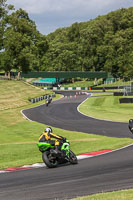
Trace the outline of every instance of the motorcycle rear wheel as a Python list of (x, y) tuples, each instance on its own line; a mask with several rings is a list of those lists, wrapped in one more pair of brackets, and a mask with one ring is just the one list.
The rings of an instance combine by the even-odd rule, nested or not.
[(70, 150), (69, 151), (69, 160), (71, 164), (77, 164), (78, 162), (76, 155)]
[(42, 153), (42, 157), (43, 161), (46, 165), (48, 168), (52, 168), (57, 167), (58, 163), (56, 159), (51, 159), (51, 155), (49, 151), (46, 151)]

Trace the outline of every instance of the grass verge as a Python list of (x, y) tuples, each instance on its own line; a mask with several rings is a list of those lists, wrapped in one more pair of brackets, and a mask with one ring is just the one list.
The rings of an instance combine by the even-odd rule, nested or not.
[(85, 114), (86, 115), (100, 119), (116, 121), (125, 122), (129, 122), (127, 121), (131, 118), (133, 118), (133, 104), (131, 103), (124, 103), (120, 104), (119, 101), (120, 96), (99, 96), (98, 98), (94, 97), (89, 98), (83, 103), (79, 106), (79, 111)]
[(114, 192), (110, 192), (97, 194), (83, 197), (75, 198), (72, 200), (132, 200), (133, 198), (133, 189), (128, 189), (130, 190), (122, 190)]

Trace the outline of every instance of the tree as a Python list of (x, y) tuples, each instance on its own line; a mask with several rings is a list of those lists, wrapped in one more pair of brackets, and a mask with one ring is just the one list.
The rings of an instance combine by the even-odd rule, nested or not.
[(6, 1), (8, 0), (0, 0), (0, 51), (3, 47), (3, 36), (5, 28), (5, 21), (4, 20), (6, 16), (7, 16), (9, 11), (14, 9), (14, 7), (15, 6), (6, 4)]
[[(14, 12), (6, 18), (7, 27), (4, 33), (4, 46), (5, 50), (12, 59), (13, 61), (13, 68), (18, 71), (18, 75), (19, 75), (21, 71), (25, 73), (26, 73), (32, 69), (33, 69), (35, 63), (37, 63), (36, 60), (39, 59), (39, 56), (42, 56), (45, 52), (47, 48), (47, 43), (45, 37), (43, 36), (37, 31), (35, 23), (30, 19), (27, 12), (21, 9), (20, 9), (15, 12)], [(33, 68), (32, 66), (33, 63)]]
[(7, 78), (10, 78), (10, 74), (12, 67), (13, 61), (12, 63), (11, 58), (6, 52), (2, 52), (0, 55), (0, 62), (1, 60), (0, 67), (1, 65), (0, 69), (5, 71), (5, 75), (9, 77)]
[(47, 51), (49, 47), (47, 40), (45, 35), (39, 34), (38, 33), (36, 39), (35, 44), (34, 53), (36, 56), (35, 61), (34, 59), (33, 66), (32, 64), (34, 70), (41, 71), (42, 66), (43, 64), (44, 56)]
[(77, 22), (73, 24), (72, 25), (68, 30), (68, 34), (67, 32), (68, 39), (70, 42), (77, 41), (78, 41), (80, 37), (80, 32), (79, 25)]

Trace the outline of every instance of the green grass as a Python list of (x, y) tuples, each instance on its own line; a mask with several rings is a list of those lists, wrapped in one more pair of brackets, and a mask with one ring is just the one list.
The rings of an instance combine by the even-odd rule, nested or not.
[(92, 195), (83, 197), (75, 198), (72, 200), (132, 200), (133, 198), (133, 189), (129, 189), (131, 190), (122, 190), (114, 192), (110, 192), (97, 194)]
[(119, 80), (118, 81), (111, 83), (99, 85), (98, 87), (103, 87), (108, 86), (106, 87), (116, 86), (129, 85), (131, 84), (131, 81), (127, 81)]
[(90, 87), (94, 86), (94, 81), (76, 81), (73, 83), (64, 83), (60, 85), (63, 87)]
[(131, 118), (133, 118), (133, 104), (131, 103), (124, 103), (120, 104), (119, 101), (120, 96), (102, 96), (97, 98), (95, 97), (89, 98), (83, 103), (82, 104), (79, 108), (80, 112), (81, 112), (89, 116), (90, 116), (101, 119), (116, 121), (125, 122), (129, 122), (127, 121)]
[(39, 89), (38, 88), (25, 83), (26, 82), (11, 80), (13, 81), (5, 80), (0, 80), (0, 111), (2, 110), (15, 108), (24, 106), (31, 103), (28, 100), (28, 99), (44, 95), (50, 93), (50, 91), (47, 91)]
[[(93, 87), (91, 86), (96, 87), (104, 87), (119, 86), (126, 85), (130, 85), (131, 83), (130, 81), (124, 82), (126, 81), (120, 80), (112, 83), (104, 84), (103, 84), (95, 85), (94, 80), (90, 81), (83, 80), (81, 81), (76, 81), (72, 83), (64, 83), (60, 86), (65, 87)], [(98, 82), (101, 82), (100, 79), (97, 81), (97, 83), (98, 84)]]

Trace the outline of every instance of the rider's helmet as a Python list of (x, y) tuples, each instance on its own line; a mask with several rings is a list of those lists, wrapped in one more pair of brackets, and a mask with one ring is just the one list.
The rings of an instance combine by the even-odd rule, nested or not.
[(52, 128), (51, 127), (47, 127), (46, 129), (45, 127), (45, 132), (53, 133), (52, 132)]

